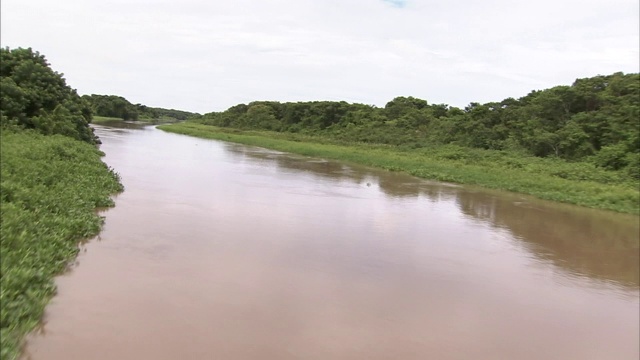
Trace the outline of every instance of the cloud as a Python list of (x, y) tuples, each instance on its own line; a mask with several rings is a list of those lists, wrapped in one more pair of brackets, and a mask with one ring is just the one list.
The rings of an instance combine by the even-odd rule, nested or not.
[(407, 2), (406, 0), (381, 0), (393, 6), (398, 8), (402, 8), (406, 6)]
[(532, 90), (573, 82), (577, 78), (617, 72), (638, 72), (639, 12), (637, 0), (542, 0), (535, 2), (516, 2), (504, 0), (470, 1), (413, 1), (399, 11), (389, 11), (389, 2), (365, 0), (266, 0), (206, 1), (202, 0), (164, 1), (137, 0), (123, 1), (89, 1), (2, 0), (1, 22), (2, 46), (32, 47), (45, 55), (56, 70), (64, 73), (68, 83), (81, 93), (118, 94), (136, 103), (202, 112), (223, 110), (238, 103), (259, 100), (297, 101), (306, 100), (345, 100), (382, 106), (396, 96), (409, 95), (425, 99), (432, 103), (445, 103), (462, 107), (473, 101), (484, 102), (523, 96)]

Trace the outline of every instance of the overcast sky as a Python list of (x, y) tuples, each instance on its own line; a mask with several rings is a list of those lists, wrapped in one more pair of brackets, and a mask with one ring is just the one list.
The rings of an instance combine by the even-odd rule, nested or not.
[(532, 90), (571, 84), (575, 79), (620, 71), (639, 72), (639, 0), (461, 0), (457, 1), (435, 0), (191, 0), (169, 1), (135, 0), (108, 1), (32, 0), (1, 0), (1, 35), (2, 47), (31, 47), (47, 57), (54, 70), (64, 73), (67, 83), (81, 94), (111, 94), (123, 96), (134, 103), (199, 112), (221, 111), (233, 105), (258, 100), (296, 101), (315, 100), (342, 100), (382, 106), (396, 96), (414, 96), (431, 102), (463, 107), (472, 102), (499, 101), (507, 97), (522, 97)]

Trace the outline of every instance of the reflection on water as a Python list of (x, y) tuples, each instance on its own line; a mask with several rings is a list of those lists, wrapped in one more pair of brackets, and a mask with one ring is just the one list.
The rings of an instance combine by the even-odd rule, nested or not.
[(108, 164), (121, 174), (126, 190), (116, 198), (116, 207), (106, 212), (106, 224), (98, 240), (87, 243), (72, 272), (57, 279), (59, 292), (46, 310), (44, 333), (31, 335), (26, 350), (28, 359), (486, 359), (616, 359), (639, 358), (638, 218), (550, 203), (517, 195), (421, 180), (406, 175), (250, 147), (165, 133), (148, 126), (141, 129), (118, 129), (96, 126)]
[(353, 181), (359, 184), (374, 184), (389, 197), (416, 197), (426, 198), (431, 201), (454, 200), (464, 214), (511, 232), (515, 238), (525, 243), (528, 250), (538, 258), (551, 261), (556, 266), (572, 275), (586, 276), (594, 279), (607, 281), (633, 290), (640, 286), (640, 222), (638, 217), (600, 211), (535, 199), (529, 196), (484, 190), (472, 190), (453, 185), (423, 180), (391, 172), (379, 171), (358, 166), (307, 158), (258, 148), (254, 148), (228, 143), (223, 148), (238, 161), (245, 159), (275, 164), (279, 168), (294, 173), (312, 173), (316, 176), (336, 181)]
[(637, 217), (590, 210), (531, 199), (527, 201), (516, 201), (498, 196), (492, 196), (486, 193), (479, 192), (469, 196), (458, 196), (458, 202), (463, 213), (488, 222), (495, 226), (507, 229), (519, 240), (523, 241), (529, 250), (537, 257), (551, 261), (554, 265), (573, 275), (584, 276), (613, 283), (634, 290), (640, 286), (639, 238), (640, 225)]

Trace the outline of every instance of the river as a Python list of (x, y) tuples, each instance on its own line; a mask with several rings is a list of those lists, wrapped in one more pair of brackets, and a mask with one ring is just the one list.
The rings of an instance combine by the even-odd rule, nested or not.
[(559, 359), (639, 359), (639, 314), (639, 217), (563, 205), (514, 194), (421, 180), (405, 175), (251, 147), (166, 133), (151, 127), (115, 128), (95, 125), (107, 163), (121, 175), (126, 191), (115, 197), (116, 206), (104, 212), (105, 226), (99, 237), (83, 244), (75, 265), (56, 280), (58, 292), (46, 309), (43, 325), (27, 339), (24, 359)]

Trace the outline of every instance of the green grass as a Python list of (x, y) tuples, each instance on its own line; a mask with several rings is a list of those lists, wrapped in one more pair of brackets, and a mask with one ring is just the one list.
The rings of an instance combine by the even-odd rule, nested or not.
[(123, 119), (114, 117), (107, 117), (97, 116), (93, 116), (92, 123), (99, 124), (108, 123), (116, 121), (124, 121)]
[(27, 131), (13, 132), (4, 130), (0, 138), (2, 160), (0, 190), (1, 199), (0, 256), (0, 359), (17, 359), (23, 337), (39, 323), (46, 304), (55, 293), (54, 276), (64, 271), (77, 254), (79, 241), (92, 237), (98, 233), (102, 224), (102, 218), (96, 213), (96, 209), (114, 205), (110, 195), (123, 190), (118, 176), (101, 161), (102, 153), (94, 146), (61, 135), (45, 136)]
[(166, 131), (205, 138), (223, 140), (309, 156), (346, 161), (393, 171), (402, 171), (418, 177), (448, 182), (477, 185), (483, 187), (532, 195), (538, 198), (594, 208), (634, 214), (640, 214), (640, 191), (638, 182), (621, 173), (602, 170), (588, 163), (571, 163), (557, 159), (541, 158), (499, 151), (464, 148), (455, 146), (446, 146), (412, 149), (395, 146), (348, 143), (318, 136), (260, 131), (244, 131), (186, 122), (177, 124), (159, 126), (158, 128)]

